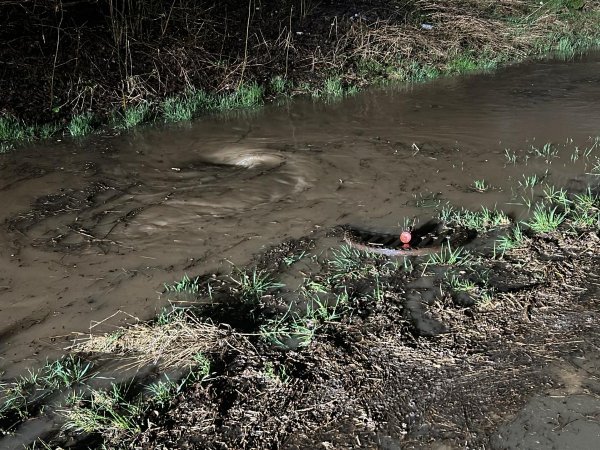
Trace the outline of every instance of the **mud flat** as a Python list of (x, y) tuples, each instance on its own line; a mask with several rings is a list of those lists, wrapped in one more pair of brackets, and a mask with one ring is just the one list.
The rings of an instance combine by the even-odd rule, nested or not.
[[(190, 127), (154, 130), (127, 137), (102, 136), (75, 146), (72, 142), (3, 156), (3, 221), (0, 263), (3, 267), (0, 420), (4, 448), (45, 445), (78, 448), (382, 448), (507, 447), (540, 441), (561, 447), (566, 433), (579, 429), (582, 447), (594, 432), (598, 334), (597, 281), (600, 158), (597, 132), (597, 54), (573, 61), (552, 61), (512, 68), (497, 74), (441, 81), (409, 90), (377, 91), (328, 105), (299, 102), (289, 110), (274, 107), (258, 114), (206, 119)], [(429, 254), (396, 258), (365, 252), (347, 244), (344, 225), (377, 233), (416, 232), (431, 219), (440, 225), (428, 230), (439, 247)], [(559, 421), (556, 428), (533, 420), (540, 408)], [(471, 238), (446, 244), (434, 238), (463, 232)]]
[[(84, 338), (73, 348), (78, 356), (60, 359), (61, 369), (48, 366), (4, 390), (4, 425), (10, 433), (3, 441), (10, 446), (23, 438), (20, 428), (43, 430), (48, 419), (63, 426), (61, 434), (49, 426), (42, 438), (67, 447), (104, 444), (110, 448), (426, 448), (488, 447), (501, 448), (585, 448), (597, 434), (598, 319), (597, 274), (599, 199), (591, 190), (546, 200), (529, 221), (514, 225), (502, 212), (446, 211), (445, 228), (463, 227), (467, 217), (479, 237), (463, 247), (446, 247), (428, 256), (392, 258), (358, 250), (342, 243), (343, 230), (337, 229), (286, 242), (258, 256), (249, 268), (236, 268), (229, 274), (210, 273), (183, 279), (165, 288), (172, 305), (153, 321)], [(118, 378), (111, 383), (98, 381), (98, 372)], [(5, 401), (17, 391), (30, 401)]]

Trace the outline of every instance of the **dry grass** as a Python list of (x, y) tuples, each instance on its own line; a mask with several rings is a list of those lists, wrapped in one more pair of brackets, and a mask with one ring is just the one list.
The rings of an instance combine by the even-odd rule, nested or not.
[(422, 64), (430, 64), (443, 63), (463, 51), (486, 52), (493, 56), (499, 54), (510, 54), (515, 60), (525, 56), (538, 40), (551, 29), (560, 25), (555, 15), (541, 15), (533, 19), (521, 33), (515, 26), (493, 17), (489, 11), (494, 10), (508, 16), (522, 14), (525, 9), (525, 2), (515, 0), (493, 1), (439, 1), (423, 0), (417, 3), (420, 10), (426, 13), (434, 28), (430, 30), (424, 30), (416, 25), (406, 24), (394, 24), (384, 21), (379, 21), (372, 23), (358, 23), (351, 27), (346, 36), (339, 38), (346, 40), (351, 51), (351, 57), (355, 59), (375, 60), (383, 64), (396, 64), (403, 59), (417, 60)]
[[(163, 369), (189, 366), (194, 363), (194, 357), (200, 353), (208, 353), (215, 349), (219, 338), (222, 334), (215, 325), (204, 323), (192, 317), (187, 317), (164, 324), (139, 322), (125, 327), (118, 327), (115, 331), (96, 335), (91, 332), (86, 338), (78, 339), (70, 349), (74, 351), (106, 355), (111, 358), (120, 357), (128, 360), (127, 366), (132, 367), (154, 364)], [(115, 315), (100, 322), (104, 323)]]
[(419, 49), (427, 49), (435, 55), (441, 51), (436, 45), (432, 45), (428, 36), (421, 30), (415, 27), (395, 25), (380, 21), (372, 24), (358, 24), (349, 30), (347, 38), (353, 48), (352, 57), (359, 59), (372, 60), (377, 60), (383, 63), (390, 63), (401, 58), (409, 58)]

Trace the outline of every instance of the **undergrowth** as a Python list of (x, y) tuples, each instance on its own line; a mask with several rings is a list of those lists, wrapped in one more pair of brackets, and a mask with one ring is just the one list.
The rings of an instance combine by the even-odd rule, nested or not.
[[(112, 101), (113, 111), (97, 110), (91, 98), (86, 111), (79, 100), (87, 98), (95, 88), (85, 84), (80, 92), (75, 89), (55, 97), (75, 95), (70, 107), (66, 99), (52, 109), (64, 117), (63, 110), (72, 107), (69, 119), (32, 125), (5, 113), (0, 119), (0, 152), (11, 151), (15, 144), (67, 134), (76, 137), (83, 136), (108, 123), (116, 129), (127, 130), (147, 122), (160, 121), (175, 122), (192, 120), (205, 113), (257, 107), (273, 97), (306, 94), (329, 101), (354, 93), (362, 86), (383, 81), (407, 83), (422, 82), (436, 78), (494, 69), (500, 64), (553, 53), (569, 58), (600, 45), (600, 14), (595, 5), (563, 0), (552, 0), (527, 7), (505, 5), (500, 14), (493, 8), (480, 8), (477, 4), (463, 5), (465, 17), (474, 16), (486, 26), (472, 28), (459, 20), (460, 27), (444, 27), (442, 23), (431, 23), (431, 29), (412, 30), (413, 26), (421, 26), (422, 20), (418, 6), (407, 7), (406, 21), (397, 23), (358, 23), (337, 32), (330, 52), (325, 54), (321, 50), (301, 47), (292, 52), (295, 44), (293, 35), (279, 35), (275, 41), (266, 40), (256, 47), (246, 48), (253, 58), (260, 60), (268, 54), (264, 48), (285, 48), (285, 52), (268, 64), (250, 66), (247, 59), (227, 61), (222, 56), (204, 55), (202, 63), (194, 62), (193, 56), (186, 54), (190, 68), (180, 68), (185, 80), (185, 89), (163, 91), (166, 85), (160, 79), (161, 63), (159, 56), (153, 72), (146, 81), (143, 76), (129, 74), (120, 83), (119, 92)], [(183, 7), (155, 18), (160, 23), (184, 19), (170, 15), (188, 11)], [(456, 14), (445, 2), (430, 6), (443, 16)], [(310, 67), (292, 69), (292, 59), (302, 57), (312, 61)], [(216, 68), (224, 79), (211, 79), (204, 75), (205, 68)], [(139, 23), (138, 28), (129, 30), (134, 35), (146, 26)], [(122, 54), (127, 55), (132, 49), (124, 46)], [(407, 45), (418, 50), (407, 54)], [(117, 39), (115, 45), (127, 45), (124, 41)], [(133, 26), (133, 20), (122, 25)], [(105, 91), (114, 94), (108, 86)]]

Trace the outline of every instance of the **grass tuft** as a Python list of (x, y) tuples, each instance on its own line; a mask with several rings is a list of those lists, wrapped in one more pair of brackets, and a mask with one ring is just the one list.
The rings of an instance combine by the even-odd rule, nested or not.
[(470, 280), (463, 277), (459, 277), (458, 275), (447, 272), (445, 277), (449, 287), (453, 290), (459, 292), (469, 292), (475, 290), (477, 287), (475, 283)]
[(16, 119), (9, 117), (0, 117), (0, 141), (25, 141), (33, 139), (35, 135), (35, 128), (32, 126), (27, 126)]
[(543, 191), (543, 197), (552, 204), (559, 206), (564, 211), (569, 211), (572, 205), (572, 202), (569, 198), (567, 191), (563, 188), (557, 189), (555, 186), (551, 185), (546, 187)]
[(165, 381), (160, 380), (146, 387), (146, 389), (150, 395), (150, 400), (162, 408), (168, 405), (180, 391), (180, 385), (171, 379), (165, 373)]
[(522, 177), (522, 181), (518, 181), (519, 187), (532, 189), (536, 186), (542, 183), (542, 182), (546, 177), (546, 175), (541, 176), (536, 174), (528, 175), (523, 174)]
[(345, 244), (339, 247), (339, 249), (334, 249), (332, 252), (332, 258), (329, 262), (329, 264), (333, 269), (335, 278), (344, 277), (355, 278), (365, 271), (365, 266), (364, 259), (366, 253)]
[(330, 77), (325, 80), (322, 93), (325, 96), (332, 99), (342, 97), (344, 94), (344, 90), (341, 78), (337, 77)]
[(474, 180), (472, 187), (472, 189), (478, 192), (485, 192), (491, 189), (490, 185), (486, 183), (486, 181), (482, 179), (483, 180)]
[(600, 200), (597, 195), (592, 193), (590, 188), (586, 192), (574, 195), (572, 201), (573, 207), (569, 214), (571, 220), (574, 227), (579, 228), (585, 228), (593, 226), (598, 226), (600, 223), (600, 212), (598, 206)]
[(440, 212), (439, 217), (443, 222), (452, 223), (461, 227), (477, 230), (479, 232), (483, 232), (503, 226), (508, 225), (511, 221), (504, 212), (499, 210), (483, 207), (477, 211), (472, 211), (462, 208), (459, 210), (455, 209), (450, 206), (444, 206)]
[(65, 357), (47, 364), (43, 369), (44, 374), (43, 378), (46, 385), (57, 389), (60, 387), (69, 387), (73, 385), (84, 381), (92, 376), (91, 369), (93, 368), (93, 364), (73, 355), (69, 355)]
[(143, 412), (141, 397), (133, 402), (126, 400), (126, 390), (113, 383), (111, 391), (91, 390), (90, 399), (81, 397), (74, 399), (72, 407), (62, 411), (66, 420), (63, 429), (89, 433), (103, 433), (119, 431), (124, 431), (133, 433), (141, 431), (138, 418)]
[(48, 139), (53, 136), (59, 132), (61, 128), (59, 124), (53, 123), (46, 123), (48, 124), (44, 124), (39, 127), (39, 137), (42, 139)]
[(449, 244), (447, 245), (443, 245), (439, 252), (431, 254), (425, 264), (426, 267), (430, 265), (457, 266), (468, 265), (472, 259), (472, 255), (462, 248), (457, 248), (453, 250)]
[(544, 159), (546, 163), (550, 163), (552, 159), (557, 158), (558, 156), (558, 148), (554, 145), (549, 142), (544, 144), (541, 149), (536, 147), (532, 146), (532, 150), (536, 157)]
[(8, 152), (14, 149), (14, 147), (13, 145), (8, 143), (0, 142), (0, 154), (3, 154)]
[(186, 94), (178, 97), (170, 97), (163, 101), (161, 107), (165, 120), (171, 122), (184, 121), (188, 121), (192, 119), (195, 111), (194, 103)]
[(260, 336), (266, 341), (277, 346), (284, 347), (293, 347), (291, 346), (305, 347), (309, 346), (313, 339), (317, 330), (317, 324), (309, 317), (302, 317), (296, 313), (292, 313), (288, 310), (283, 316), (269, 320), (260, 327)]
[(463, 74), (471, 72), (480, 69), (480, 67), (477, 62), (471, 57), (467, 55), (459, 55), (449, 60), (446, 70), (448, 74)]
[(223, 111), (240, 108), (251, 108), (259, 106), (263, 103), (264, 93), (263, 88), (254, 82), (250, 84), (242, 84), (238, 89), (231, 93), (220, 97), (217, 108)]
[(67, 125), (67, 129), (72, 137), (77, 137), (83, 136), (89, 134), (92, 130), (93, 117), (92, 113), (85, 113), (73, 116), (71, 120)]
[(533, 214), (531, 221), (527, 223), (530, 229), (539, 233), (548, 233), (556, 230), (564, 220), (566, 216), (566, 213), (559, 213), (556, 207), (549, 209), (540, 204), (536, 208)]
[(289, 84), (287, 80), (283, 77), (279, 75), (278, 75), (274, 77), (273, 77), (270, 82), (270, 86), (272, 91), (275, 95), (281, 95), (285, 94), (289, 87)]
[(523, 243), (525, 237), (521, 228), (518, 223), (511, 231), (504, 236), (501, 236), (497, 241), (499, 251), (505, 252), (518, 247)]
[(192, 279), (185, 273), (180, 281), (169, 284), (164, 283), (165, 292), (170, 293), (177, 293), (198, 294), (200, 288), (199, 277), (197, 277)]
[(505, 156), (508, 164), (516, 164), (518, 158), (516, 153), (515, 152), (510, 150), (511, 149), (505, 149)]
[(258, 270), (255, 268), (250, 271), (234, 268), (236, 274), (230, 278), (236, 285), (242, 301), (249, 304), (260, 304), (262, 299), (269, 291), (286, 286), (284, 284), (276, 282), (272, 279), (270, 274), (262, 270)]
[(140, 104), (128, 107), (124, 112), (122, 116), (122, 121), (120, 127), (124, 129), (130, 129), (139, 125), (147, 121), (150, 113), (150, 109), (147, 103), (141, 103)]

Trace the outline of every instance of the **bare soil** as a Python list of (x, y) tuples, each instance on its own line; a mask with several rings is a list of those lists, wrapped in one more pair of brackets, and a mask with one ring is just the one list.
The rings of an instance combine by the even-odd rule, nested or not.
[[(118, 435), (108, 439), (117, 447), (123, 443), (136, 448), (289, 448), (488, 448), (498, 427), (517, 413), (534, 394), (542, 393), (562, 383), (551, 368), (575, 350), (585, 354), (600, 338), (593, 330), (600, 313), (592, 284), (598, 279), (592, 268), (598, 263), (598, 233), (588, 232), (578, 236), (552, 235), (533, 237), (525, 248), (509, 252), (503, 260), (484, 259), (476, 271), (487, 271), (490, 285), (498, 291), (492, 302), (466, 306), (452, 296), (433, 273), (423, 278), (418, 270), (408, 274), (398, 273), (385, 280), (385, 295), (382, 302), (355, 303), (351, 314), (327, 326), (307, 348), (285, 351), (266, 344), (247, 330), (240, 336), (234, 327), (213, 354), (214, 372), (209, 379), (176, 398), (166, 409), (150, 410), (143, 422), (149, 425), (137, 436)], [(432, 293), (418, 312), (407, 308), (407, 295)], [(435, 336), (421, 326), (421, 315), (444, 326)], [(276, 377), (265, 372), (268, 364), (275, 368)], [(290, 255), (288, 243), (280, 248), (283, 255)], [(276, 261), (277, 250), (272, 250), (268, 255)], [(349, 285), (352, 293), (365, 288)]]

